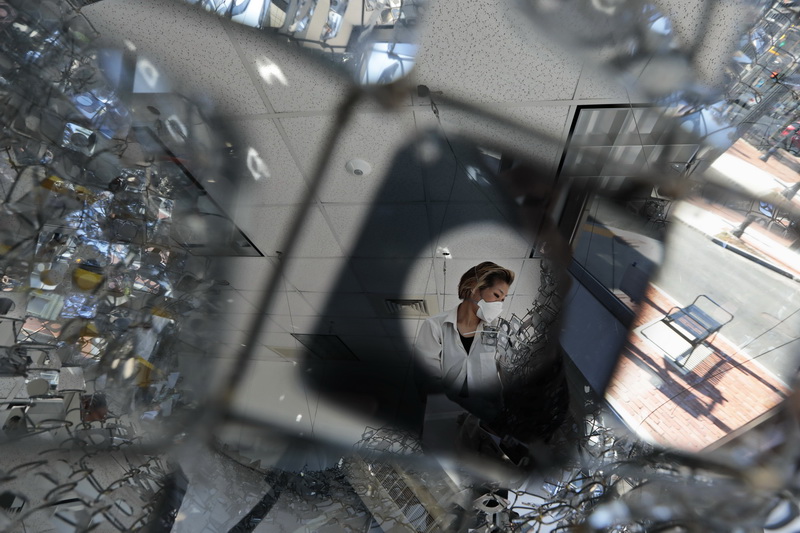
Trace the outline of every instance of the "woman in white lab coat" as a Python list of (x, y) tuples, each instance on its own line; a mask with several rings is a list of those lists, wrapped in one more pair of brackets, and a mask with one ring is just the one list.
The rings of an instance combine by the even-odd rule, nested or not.
[(482, 337), (483, 326), (495, 322), (502, 312), (504, 301), (514, 280), (515, 273), (492, 262), (483, 262), (468, 270), (460, 279), (458, 293), (461, 303), (454, 309), (429, 318), (423, 323), (415, 345), (415, 352), (424, 374), (421, 386), (425, 392), (443, 392), (452, 400), (471, 413), (488, 422), (497, 417), (503, 405), (502, 395), (503, 390), (495, 358), (496, 346), (484, 344)]

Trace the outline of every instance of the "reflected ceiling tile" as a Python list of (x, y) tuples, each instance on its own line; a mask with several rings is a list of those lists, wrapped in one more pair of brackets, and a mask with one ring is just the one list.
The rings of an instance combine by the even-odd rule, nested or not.
[(409, 357), (412, 353), (409, 348), (412, 344), (396, 337), (380, 336), (355, 336), (343, 335), (342, 340), (363, 363), (375, 363), (384, 367), (395, 364), (402, 365), (406, 365)]
[[(424, 195), (419, 167), (415, 159), (406, 157), (396, 158), (397, 152), (414, 137), (415, 132), (413, 115), (405, 113), (392, 114), (361, 112), (354, 115), (347, 127), (338, 137), (319, 196), (321, 202), (371, 202), (380, 191), (380, 202), (424, 201)], [(284, 118), (281, 122), (307, 176), (311, 175), (316, 158), (304, 156), (318, 153), (334, 120), (331, 115), (310, 117)], [(365, 160), (372, 168), (370, 175), (355, 176), (345, 166), (353, 159)]]
[(741, 16), (749, 5), (742, 1), (724, 2), (715, 2), (710, 5), (690, 0), (660, 0), (657, 5), (664, 15), (668, 17), (673, 31), (685, 51), (691, 53), (693, 73), (699, 82), (708, 87), (718, 87), (724, 85), (727, 66), (726, 61), (720, 61), (720, 58), (730, 58), (736, 50), (741, 35), (752, 22), (751, 18)]
[(403, 291), (402, 295), (419, 295), (435, 293), (435, 286), (431, 278), (431, 259), (396, 259), (354, 258), (351, 262), (352, 268), (365, 291), (375, 293), (387, 293), (387, 287), (391, 287), (402, 281)]
[(504, 308), (503, 316), (507, 319), (511, 317), (512, 313), (521, 318), (524, 317), (532, 306), (535, 296), (519, 295), (513, 295), (509, 303), (508, 301)]
[(225, 260), (225, 268), (222, 274), (231, 287), (240, 290), (259, 290), (263, 289), (268, 278), (271, 274), (274, 268), (269, 259), (262, 257), (230, 257)]
[(252, 168), (250, 161), (262, 160), (270, 175), (256, 178), (252, 176), (244, 176), (240, 181), (241, 185), (238, 194), (238, 205), (298, 204), (306, 190), (305, 181), (273, 121), (268, 119), (232, 121), (232, 128), (241, 135), (238, 141), (240, 145), (238, 157), (247, 158), (248, 168)]
[[(448, 96), (483, 103), (529, 100), (555, 100), (569, 98), (573, 95), (580, 70), (580, 62), (565, 55), (561, 46), (539, 32), (531, 31), (529, 20), (511, 3), (494, 0), (477, 0), (469, 3), (469, 9), (453, 9), (447, 2), (433, 2), (427, 6), (420, 38), (420, 46), (415, 75), (433, 91), (444, 91)], [(492, 14), (475, 20), (475, 13)]]
[(429, 254), (432, 246), (429, 235), (427, 215), (424, 204), (401, 204), (397, 205), (373, 204), (364, 219), (363, 206), (327, 205), (325, 208), (331, 220), (331, 226), (340, 238), (352, 257), (378, 257), (411, 258)]
[(256, 311), (256, 307), (244, 298), (242, 296), (239, 292), (231, 288), (232, 289), (222, 290), (214, 301), (214, 304), (218, 307), (220, 312), (228, 314), (237, 314), (252, 313)]
[(263, 332), (258, 341), (259, 345), (280, 347), (293, 348), (299, 348), (299, 343), (287, 332), (271, 331), (269, 332)]
[(372, 317), (375, 313), (375, 309), (367, 297), (362, 293), (343, 293), (339, 292), (333, 293), (304, 292), (303, 295), (314, 308), (320, 310), (320, 314), (331, 316), (346, 317), (360, 317), (365, 318)]
[(207, 315), (207, 320), (204, 327), (211, 327), (214, 331), (221, 332), (241, 331), (247, 328), (247, 321), (242, 319), (242, 315), (232, 315), (225, 313), (220, 314), (211, 314)]
[(316, 330), (319, 319), (317, 316), (305, 316), (283, 315), (278, 315), (272, 314), (270, 316), (271, 320), (282, 328), (286, 333), (311, 333)]
[(285, 363), (289, 362), (285, 358), (276, 352), (267, 348), (263, 346), (258, 346), (254, 351), (251, 356), (251, 360), (258, 361), (276, 362)]
[(499, 212), (492, 205), (478, 204), (454, 204), (449, 206), (442, 204), (430, 204), (431, 219), (435, 221), (444, 220), (443, 228), (437, 240), (437, 246), (448, 248), (453, 258), (494, 258), (495, 262), (501, 258), (524, 258), (529, 255), (532, 244), (531, 239), (524, 237), (501, 217)]
[(397, 342), (402, 342), (402, 339), (406, 339), (409, 343), (408, 347), (410, 350), (410, 345), (416, 337), (423, 320), (419, 319), (383, 319), (381, 321), (384, 329), (389, 337), (397, 337), (399, 338)]
[(124, 39), (136, 44), (138, 55), (157, 59), (156, 66), (162, 72), (169, 75), (169, 79), (181, 83), (188, 96), (195, 95), (220, 107), (224, 113), (241, 115), (267, 112), (266, 108), (244, 67), (220, 20), (192, 6), (179, 2), (164, 2), (157, 0), (131, 0), (127, 1), (105, 1), (86, 6), (82, 10), (102, 36), (100, 41), (124, 49)]
[(279, 315), (270, 315), (273, 320), (287, 331), (302, 334), (345, 335), (365, 335), (376, 336), (386, 334), (379, 319), (367, 318), (355, 318), (335, 316), (324, 316), (302, 317)]
[[(263, 253), (269, 256), (277, 256), (286, 234), (300, 206), (270, 206), (266, 207), (248, 206), (238, 207), (234, 213), (235, 221)], [(341, 255), (341, 250), (333, 234), (318, 208), (313, 206), (308, 209), (305, 223), (298, 242), (295, 246), (293, 256), (298, 257), (329, 257)]]
[(357, 292), (361, 289), (356, 278), (352, 273), (344, 260), (340, 258), (321, 258), (317, 259), (299, 258), (291, 261), (287, 266), (286, 273), (287, 281), (300, 291), (325, 292), (336, 290), (347, 292)]
[(242, 51), (248, 68), (263, 85), (264, 90), (271, 105), (276, 112), (282, 112), (336, 109), (347, 94), (349, 83), (349, 76), (316, 57), (309, 51), (298, 46), (279, 41), (270, 34), (238, 27), (232, 33)]
[(281, 362), (259, 361), (251, 364), (246, 377), (238, 389), (233, 408), (245, 414), (255, 416), (262, 420), (268, 420), (274, 424), (298, 430), (310, 430), (310, 424), (306, 388), (298, 366)]
[(449, 136), (459, 133), (472, 139), (479, 145), (483, 143), (490, 148), (498, 145), (511, 153), (539, 163), (545, 173), (544, 178), (549, 178), (563, 149), (561, 139), (566, 136), (569, 105), (495, 107), (492, 111), (508, 117), (512, 122), (539, 132), (542, 135), (531, 135), (497, 122), (440, 104), (439, 111), (441, 126), (431, 111), (414, 111), (419, 131), (433, 130), (439, 132), (442, 128)]
[(630, 95), (620, 80), (600, 71), (589, 64), (586, 64), (581, 73), (581, 78), (575, 96), (576, 99), (611, 99), (617, 102), (623, 102), (628, 101)]
[[(300, 293), (292, 290), (285, 291), (280, 289), (276, 294), (271, 304), (269, 314), (286, 315), (309, 316), (318, 314), (316, 310), (311, 306), (308, 303)], [(241, 291), (242, 296), (256, 307), (265, 294), (265, 291)]]

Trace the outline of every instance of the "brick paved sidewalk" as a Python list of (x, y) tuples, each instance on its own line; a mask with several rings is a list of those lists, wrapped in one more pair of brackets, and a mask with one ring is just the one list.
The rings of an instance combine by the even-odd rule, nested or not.
[(742, 354), (724, 338), (724, 328), (710, 339), (711, 354), (689, 371), (684, 371), (664, 356), (664, 352), (641, 334), (641, 328), (662, 319), (676, 303), (658, 288), (650, 285), (644, 301), (639, 305), (639, 313), (605, 396), (628, 426), (662, 445), (692, 450), (700, 450), (748, 424), (767, 412), (787, 396), (790, 390), (766, 369)]

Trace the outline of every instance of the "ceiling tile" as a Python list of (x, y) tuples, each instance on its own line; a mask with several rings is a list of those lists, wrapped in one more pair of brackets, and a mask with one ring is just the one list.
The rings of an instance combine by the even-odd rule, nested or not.
[(505, 307), (503, 317), (507, 319), (510, 318), (512, 313), (521, 318), (525, 316), (532, 305), (535, 296), (523, 295), (514, 295), (509, 303)]
[(295, 348), (299, 348), (299, 344), (290, 333), (284, 333), (277, 331), (266, 331), (261, 334), (258, 343), (259, 345)]
[(541, 272), (540, 268), (541, 264), (541, 259), (526, 259), (521, 271), (517, 271), (517, 277), (513, 285), (515, 295), (521, 295), (534, 296), (538, 293), (538, 289), (540, 285), (540, 280)]
[[(180, 84), (181, 92), (202, 101), (212, 101), (223, 113), (243, 115), (268, 111), (265, 106), (222, 26), (222, 20), (183, 2), (164, 2), (160, 0), (108, 0), (83, 7), (82, 10), (102, 36), (100, 42), (124, 49), (126, 39), (134, 44), (140, 57), (158, 58), (152, 62), (169, 80)], [(234, 26), (236, 31), (247, 29)]]
[[(242, 322), (238, 317), (238, 315), (233, 317), (226, 313), (213, 313), (206, 315), (205, 319), (202, 323), (202, 327), (211, 328), (216, 332), (240, 331), (244, 329)], [(194, 329), (195, 325), (192, 321), (188, 325)]]
[(408, 359), (412, 352), (409, 349), (410, 343), (400, 343), (397, 338), (393, 338), (385, 336), (353, 336), (343, 335), (342, 340), (356, 355), (363, 363), (376, 363), (383, 366), (400, 365), (408, 365)]
[(269, 349), (264, 346), (259, 346), (255, 348), (250, 360), (259, 361), (265, 361), (287, 363), (289, 362), (286, 359), (276, 352)]
[[(414, 118), (411, 113), (388, 113), (360, 112), (353, 116), (344, 131), (338, 135), (319, 195), (321, 202), (338, 202), (355, 203), (370, 202), (381, 192), (380, 202), (397, 202), (424, 201), (424, 195), (419, 167), (415, 158), (397, 156), (398, 150), (408, 143), (415, 135)], [(335, 121), (333, 116), (310, 116), (306, 117), (282, 118), (281, 123), (306, 175), (310, 177), (326, 136)], [(346, 169), (347, 162), (353, 159), (362, 159), (370, 164), (372, 172), (365, 176), (355, 176)]]
[(618, 102), (625, 102), (629, 100), (628, 92), (625, 86), (619, 78), (614, 78), (587, 63), (582, 70), (580, 81), (575, 95), (576, 99), (612, 99)]
[(460, 146), (455, 146), (452, 151), (449, 145), (435, 133), (425, 136), (426, 140), (420, 142), (418, 146), (422, 147), (428, 142), (428, 148), (419, 148), (429, 151), (424, 165), (420, 166), (428, 201), (443, 202), (499, 202), (502, 194), (498, 188), (488, 186), (492, 170), (483, 168), (479, 169), (466, 162), (465, 154), (460, 153)]
[(431, 277), (431, 269), (432, 263), (431, 258), (415, 259), (353, 258), (351, 264), (354, 272), (366, 292), (382, 294), (391, 292), (386, 288), (396, 286), (399, 280), (404, 288), (401, 295), (422, 295), (435, 292), (435, 287)]
[(263, 290), (268, 277), (272, 275), (274, 267), (270, 259), (263, 257), (226, 257), (222, 265), (222, 269), (221, 276), (229, 283), (230, 287), (240, 290)]
[(512, 106), (492, 107), (491, 111), (505, 117), (525, 130), (448, 106), (440, 105), (439, 110), (440, 123), (432, 113), (422, 110), (414, 112), (419, 132), (431, 131), (438, 132), (443, 129), (449, 137), (459, 134), (473, 140), (478, 145), (500, 150), (540, 165), (543, 179), (550, 179), (563, 149), (563, 141), (567, 132), (567, 119), (570, 109), (569, 105), (527, 106)]
[[(309, 316), (318, 314), (316, 310), (307, 302), (301, 294), (293, 290), (285, 291), (280, 289), (276, 294), (269, 310), (270, 314), (286, 315)], [(242, 296), (253, 305), (257, 305), (260, 300), (265, 296), (265, 292), (261, 291), (241, 291)]]
[[(276, 256), (278, 251), (283, 247), (285, 236), (296, 215), (299, 211), (299, 206), (270, 206), (266, 207), (252, 206), (243, 206), (236, 209), (233, 214), (235, 222), (250, 238), (265, 255)], [(318, 207), (312, 206), (308, 208), (299, 240), (295, 245), (293, 257), (336, 257), (342, 255), (341, 249)]]
[(413, 340), (416, 339), (419, 328), (423, 321), (422, 319), (382, 319), (381, 321), (388, 337), (396, 337), (398, 338), (397, 342), (401, 342), (405, 339), (413, 344)]
[(243, 176), (240, 180), (238, 195), (238, 205), (258, 205), (295, 204), (300, 202), (306, 190), (306, 185), (302, 175), (284, 142), (278, 129), (271, 119), (251, 119), (249, 120), (231, 120), (229, 125), (238, 132), (241, 145), (238, 157), (252, 161), (254, 157), (261, 159), (268, 169), (269, 176), (260, 176), (257, 180), (251, 175)]
[(270, 318), (287, 331), (302, 334), (349, 335), (363, 335), (374, 336), (386, 334), (380, 320), (372, 318), (355, 318), (335, 316), (303, 317), (280, 315), (270, 315)]
[(692, 55), (692, 74), (698, 78), (698, 82), (707, 87), (720, 87), (726, 84), (726, 72), (729, 67), (726, 61), (719, 58), (730, 58), (734, 53), (739, 43), (739, 38), (753, 22), (753, 18), (741, 16), (746, 5), (740, 2), (714, 2), (709, 4), (690, 0), (660, 0), (657, 5), (662, 13), (669, 18), (670, 25), (683, 51)]
[(256, 307), (251, 303), (242, 297), (239, 292), (232, 288), (219, 291), (218, 297), (213, 300), (215, 305), (218, 309), (217, 312), (228, 314), (239, 314), (252, 313), (256, 311)]
[(247, 67), (260, 82), (273, 109), (278, 112), (335, 110), (340, 105), (348, 93), (350, 76), (338, 69), (332, 64), (320, 58), (313, 52), (296, 45), (267, 32), (237, 28), (232, 34), (243, 53)]
[(357, 292), (361, 290), (357, 280), (344, 260), (339, 258), (321, 258), (317, 259), (305, 258), (298, 258), (293, 260), (287, 265), (286, 274), (287, 281), (298, 290), (304, 292), (326, 292), (335, 290), (343, 292)]
[(500, 214), (493, 206), (484, 204), (430, 204), (431, 220), (444, 220), (444, 230), (436, 240), (438, 248), (446, 247), (453, 258), (481, 258), (486, 257), (498, 259), (503, 258), (523, 258), (527, 257), (533, 244), (531, 239), (524, 237), (501, 218)]
[(311, 418), (306, 386), (298, 366), (275, 361), (258, 361), (251, 364), (247, 375), (237, 390), (234, 409), (288, 428), (309, 431)]
[(364, 219), (363, 207), (346, 205), (326, 205), (325, 209), (331, 221), (331, 226), (339, 237), (351, 257), (377, 257), (412, 258), (430, 254), (432, 244), (429, 236), (427, 215), (424, 204), (373, 204)]
[[(422, 28), (415, 77), (434, 91), (443, 91), (450, 97), (481, 103), (533, 100), (552, 100), (572, 98), (580, 70), (580, 63), (563, 52), (563, 48), (549, 37), (532, 30), (530, 18), (520, 11), (515, 4), (498, 0), (477, 0), (470, 3), (468, 8), (454, 9), (448, 2), (432, 2), (427, 6)], [(476, 13), (487, 14), (476, 19)]]
[(310, 306), (320, 311), (319, 314), (323, 314), (328, 316), (372, 318), (375, 314), (375, 310), (369, 299), (362, 293), (344, 293), (338, 292), (334, 293), (306, 292), (302, 295), (309, 302)]

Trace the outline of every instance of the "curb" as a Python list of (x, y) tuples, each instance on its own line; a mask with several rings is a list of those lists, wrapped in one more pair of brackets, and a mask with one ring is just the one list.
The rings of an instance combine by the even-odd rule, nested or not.
[(770, 270), (795, 281), (799, 281), (796, 276), (792, 273), (772, 263), (754, 255), (742, 249), (721, 240), (715, 237), (708, 236), (712, 242), (739, 255), (756, 263)]

